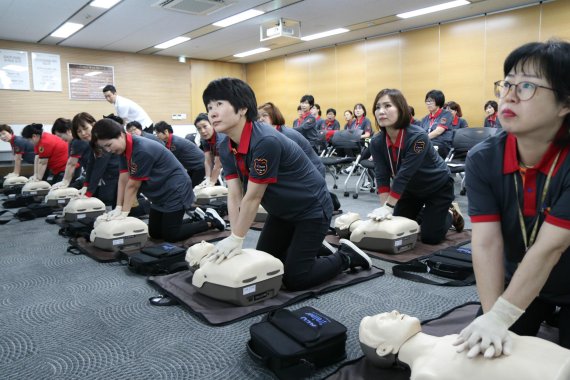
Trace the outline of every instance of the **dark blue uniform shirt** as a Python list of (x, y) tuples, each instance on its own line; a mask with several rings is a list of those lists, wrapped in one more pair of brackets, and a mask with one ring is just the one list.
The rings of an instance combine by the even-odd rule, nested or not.
[(444, 109), (439, 109), (433, 116), (429, 114), (422, 119), (421, 126), (428, 134), (430, 133), (438, 127), (444, 128), (445, 130), (442, 134), (432, 139), (434, 143), (438, 143), (446, 145), (449, 148), (451, 148), (452, 140), (453, 137), (452, 126), (453, 115), (448, 111), (442, 110)]
[(166, 146), (174, 155), (187, 171), (192, 171), (202, 169), (204, 168), (204, 154), (197, 145), (196, 145), (184, 138), (170, 134)]
[(129, 172), (129, 177), (134, 180), (142, 181), (140, 190), (151, 202), (151, 207), (162, 212), (172, 212), (191, 207), (194, 197), (191, 180), (183, 166), (165, 146), (152, 140), (137, 136), (132, 136), (126, 133), (126, 150), (120, 161), (120, 172)]
[[(519, 164), (515, 136), (503, 131), (496, 135), (488, 138), (471, 149), (467, 156), (466, 167), (466, 182), (469, 205), (469, 213), (472, 223), (487, 222), (500, 222), (504, 245), (504, 252), (506, 260), (507, 278), (515, 271), (516, 265), (524, 258), (525, 250), (517, 207), (521, 207), (528, 237), (535, 221), (538, 217), (538, 229), (544, 222), (570, 230), (570, 159), (568, 155), (569, 147), (562, 149), (551, 145), (537, 166), (525, 170), (524, 186)], [(558, 263), (553, 269), (540, 294), (545, 299), (570, 305), (570, 254), (568, 249), (562, 255)], [(559, 151), (560, 154), (544, 203), (539, 205), (546, 177)], [(518, 191), (518, 200), (513, 177), (517, 175)]]
[(85, 168), (88, 163), (89, 157), (92, 153), (92, 150), (90, 146), (88, 141), (73, 138), (69, 145), (69, 157), (78, 158), (78, 163), (80, 167)]
[(308, 112), (299, 118), (298, 126), (293, 128), (302, 134), (309, 142), (313, 147), (317, 144), (319, 139), (317, 126), (315, 117)]
[(325, 167), (320, 158), (316, 153), (309, 143), (300, 133), (293, 129), (285, 126), (277, 126), (276, 129), (292, 140), (299, 145), (316, 168), (324, 178), (326, 174)]
[(12, 147), (13, 153), (15, 155), (17, 154), (22, 156), (22, 160), (27, 163), (33, 164), (35, 159), (34, 146), (32, 142), (20, 136), (13, 135), (10, 143)]
[(83, 186), (87, 187), (88, 196), (90, 196), (96, 192), (98, 186), (103, 185), (108, 182), (111, 183), (115, 183), (119, 176), (119, 156), (108, 152), (103, 152), (97, 156), (91, 151), (86, 169), (85, 181), (84, 181)]
[[(423, 129), (415, 125), (411, 125), (406, 128), (402, 129), (394, 142), (387, 138), (384, 128), (370, 141), (370, 149), (374, 160), (375, 174), (379, 193), (389, 192), (392, 197), (399, 199), (404, 192), (412, 196), (424, 199), (436, 192), (450, 180), (450, 172), (446, 164), (434, 149), (431, 141)], [(391, 185), (390, 178), (394, 178)]]
[(270, 215), (290, 221), (314, 219), (331, 218), (333, 209), (331, 200), (325, 180), (299, 146), (294, 142), (267, 124), (255, 122), (247, 122), (241, 136), (239, 146), (235, 146), (227, 136), (220, 144), (220, 156), (226, 179), (229, 180), (239, 178), (242, 182), (245, 192), (249, 181), (268, 184), (261, 203)]

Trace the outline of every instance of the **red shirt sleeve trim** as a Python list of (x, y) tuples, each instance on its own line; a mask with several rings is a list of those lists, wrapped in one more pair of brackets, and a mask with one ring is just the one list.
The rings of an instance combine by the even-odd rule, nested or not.
[(82, 186), (84, 187), (88, 187), (89, 185), (89, 183), (88, 182), (84, 182)]
[(78, 159), (81, 158), (81, 155), (72, 155), (69, 157), (78, 158)]
[(23, 155), (24, 152), (14, 152), (15, 155)]
[(275, 183), (277, 182), (277, 178), (273, 177), (260, 179), (251, 177), (249, 177), (248, 181), (260, 184), (266, 184)]
[(146, 181), (150, 178), (148, 177), (130, 177), (128, 178), (134, 180), (139, 181)]
[(545, 218), (545, 222), (561, 228), (568, 229), (570, 229), (570, 221), (565, 219), (558, 218), (551, 215), (549, 215)]
[(401, 194), (395, 193), (394, 191), (390, 191), (389, 197), (390, 196), (394, 198), (399, 200), (401, 198)]
[(93, 196), (94, 195), (90, 192), (88, 190), (85, 194), (85, 196), (89, 198)]
[(120, 173), (124, 173), (128, 172), (128, 170), (124, 169), (119, 171)]
[(381, 193), (389, 193), (390, 191), (390, 187), (386, 186), (382, 186), (378, 187), (378, 192)]
[(482, 215), (470, 216), (471, 220), (472, 223), (489, 222), (496, 222), (501, 220), (500, 215), (496, 214), (498, 215)]
[(227, 180), (236, 179), (238, 178), (238, 175), (236, 174), (232, 174), (225, 176), (226, 181)]

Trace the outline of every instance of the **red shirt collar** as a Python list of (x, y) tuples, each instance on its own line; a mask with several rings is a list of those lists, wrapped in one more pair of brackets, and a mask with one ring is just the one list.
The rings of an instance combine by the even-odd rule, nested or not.
[(13, 147), (15, 144), (15, 137), (17, 137), (13, 134), (10, 141), (10, 143)]
[(327, 119), (326, 120), (325, 122), (326, 126), (330, 126), (334, 125), (334, 124), (336, 120), (336, 119), (331, 120)]
[(215, 130), (214, 132), (210, 139), (207, 140), (207, 142), (211, 145), (215, 145), (217, 136)]
[(125, 133), (125, 141), (126, 145), (125, 150), (125, 155), (127, 159), (129, 162), (131, 161), (133, 145), (133, 140), (131, 134), (127, 133)]
[(356, 117), (355, 120), (355, 124), (359, 126), (360, 125), (362, 124), (365, 118), (365, 116), (363, 115), (360, 117)]
[(170, 149), (172, 142), (173, 134), (169, 134), (168, 140), (166, 144), (166, 146), (170, 151)]
[(387, 132), (386, 135), (386, 140), (387, 146), (388, 148), (401, 149), (402, 145), (403, 145), (403, 141), (405, 134), (405, 129), (400, 129), (396, 138), (396, 142), (392, 142)]
[(442, 113), (443, 109), (441, 108), (439, 108), (438, 111), (433, 114), (430, 113), (429, 118), (430, 120), (434, 120), (435, 119)]
[(277, 131), (281, 132), (283, 127), (284, 126), (278, 125), (276, 125), (274, 126)]
[[(520, 168), (517, 150), (517, 140), (515, 136), (509, 133), (506, 139), (504, 154), (503, 174), (510, 174), (519, 171)], [(550, 143), (549, 147), (541, 159), (538, 165), (534, 166), (532, 169), (541, 171), (543, 174), (548, 175), (548, 173), (557, 153), (562, 149), (552, 143)], [(554, 140), (561, 138), (566, 133), (567, 129), (566, 125), (562, 125)], [(563, 162), (564, 155), (563, 153), (558, 162), (557, 167)], [(563, 149), (567, 150), (569, 149), (565, 148)]]
[(301, 115), (298, 120), (298, 124), (301, 125), (306, 118), (310, 115), (310, 110), (306, 112)]
[(236, 150), (232, 145), (232, 140), (228, 139), (230, 144), (230, 148), (234, 155), (239, 154), (243, 155), (247, 154), (249, 148), (252, 131), (252, 121), (246, 121), (245, 125), (240, 138), (240, 142)]
[(497, 113), (495, 111), (495, 113), (489, 116), (488, 119), (489, 121), (494, 122), (495, 122), (497, 117)]
[(452, 125), (456, 126), (457, 124), (458, 126), (459, 119), (460, 118), (456, 115), (455, 114), (453, 121), (452, 120)]

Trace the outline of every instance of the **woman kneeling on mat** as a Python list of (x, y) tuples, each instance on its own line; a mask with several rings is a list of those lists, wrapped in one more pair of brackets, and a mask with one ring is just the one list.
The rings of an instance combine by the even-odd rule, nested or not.
[(191, 181), (185, 169), (169, 150), (161, 144), (155, 141), (141, 137), (127, 134), (119, 124), (109, 119), (103, 119), (96, 122), (92, 130), (92, 136), (93, 142), (106, 151), (120, 156), (120, 172), (117, 193), (117, 207), (108, 214), (107, 220), (126, 218), (129, 213), (139, 190), (150, 200), (151, 206), (149, 216), (149, 235), (155, 239), (162, 239), (172, 242), (182, 241), (197, 233), (202, 232), (214, 227), (225, 230), (225, 223), (214, 210), (208, 209), (204, 220), (193, 223), (186, 223), (183, 219), (186, 210), (190, 209), (194, 197)]
[(241, 252), (244, 238), (254, 219), (260, 204), (264, 207), (268, 215), (257, 245), (257, 249), (268, 253), (284, 262), (283, 284), (290, 290), (303, 290), (330, 280), (346, 269), (358, 267), (371, 268), (371, 259), (348, 240), (335, 252), (323, 252), (322, 243), (330, 224), (333, 208), (325, 180), (297, 144), (269, 125), (258, 122), (257, 103), (252, 89), (243, 81), (233, 78), (222, 78), (211, 82), (203, 93), (203, 99), (212, 125), (216, 131), (228, 135), (220, 144), (219, 152), (228, 188), (228, 208), (232, 230), (232, 235), (218, 243), (209, 258), (220, 262)]

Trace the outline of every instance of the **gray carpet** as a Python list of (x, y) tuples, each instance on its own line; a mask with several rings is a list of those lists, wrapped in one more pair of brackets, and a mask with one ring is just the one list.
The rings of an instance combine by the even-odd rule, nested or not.
[[(124, 267), (114, 263), (102, 264), (83, 256), (75, 256), (66, 252), (66, 239), (57, 235), (57, 227), (42, 220), (14, 222), (0, 227), (0, 361), (0, 378), (5, 379), (272, 379), (271, 372), (258, 366), (249, 358), (245, 348), (249, 335), (249, 326), (262, 318), (257, 317), (223, 327), (212, 327), (205, 325), (180, 306), (158, 307), (149, 304), (148, 298), (159, 293), (146, 282), (144, 277), (132, 274)], [(477, 299), (475, 287), (447, 288), (414, 283), (393, 277), (389, 269), (392, 264), (374, 259), (374, 264), (388, 270), (385, 276), (300, 303), (296, 307), (311, 305), (346, 325), (349, 332), (347, 347), (348, 360), (361, 356), (358, 341), (358, 323), (363, 316), (396, 309), (423, 319), (434, 318), (452, 307)], [(364, 214), (376, 205), (377, 195), (363, 192), (358, 199), (343, 198), (342, 186), (337, 192), (345, 211), (359, 211)], [(330, 366), (317, 373), (314, 378), (321, 378), (334, 371), (339, 366)], [(245, 246), (254, 247), (258, 232), (250, 231)], [(461, 197), (464, 211), (465, 197)]]

